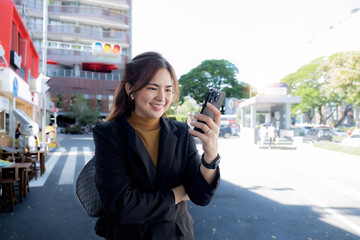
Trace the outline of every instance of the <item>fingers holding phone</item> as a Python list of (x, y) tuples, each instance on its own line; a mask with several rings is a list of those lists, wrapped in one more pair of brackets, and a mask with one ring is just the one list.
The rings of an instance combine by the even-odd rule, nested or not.
[(201, 110), (201, 114), (197, 115), (194, 117), (197, 121), (191, 123), (192, 126), (194, 126), (194, 130), (189, 129), (189, 133), (199, 138), (202, 142), (202, 146), (204, 151), (204, 155), (209, 158), (216, 157), (217, 153), (217, 143), (220, 126), (220, 108), (223, 104), (225, 99), (225, 93), (221, 91), (216, 89), (212, 89), (209, 93)]
[(207, 135), (211, 132), (210, 131), (216, 135), (218, 135), (220, 126), (220, 112), (215, 106), (210, 103), (207, 103), (206, 107), (211, 111), (213, 118), (207, 115), (203, 114), (195, 115), (194, 118), (198, 121), (194, 121), (190, 123), (194, 128), (193, 136), (194, 135), (198, 137), (201, 137), (201, 135)]
[[(190, 123), (195, 128), (193, 129), (189, 129), (189, 133), (196, 137), (197, 137), (201, 140), (205, 158), (213, 159), (217, 156), (218, 150), (218, 137), (220, 126), (220, 111), (213, 106), (212, 104), (208, 103), (207, 105), (212, 112), (214, 116), (214, 120), (210, 117), (206, 115), (200, 114), (193, 117), (198, 121), (194, 121)], [(201, 132), (195, 129), (199, 129), (203, 131)]]

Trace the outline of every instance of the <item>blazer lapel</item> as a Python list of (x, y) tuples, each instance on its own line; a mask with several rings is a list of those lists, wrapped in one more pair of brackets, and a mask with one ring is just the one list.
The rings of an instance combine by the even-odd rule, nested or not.
[(161, 118), (161, 129), (160, 134), (159, 153), (158, 157), (157, 170), (156, 183), (157, 189), (161, 189), (164, 184), (166, 184), (166, 180), (170, 170), (173, 161), (177, 144), (178, 138), (174, 133), (176, 131), (176, 127), (174, 125), (170, 125), (164, 118)]
[(134, 128), (130, 125), (126, 119), (124, 121), (124, 126), (126, 130), (127, 136), (127, 140), (129, 148), (133, 150), (138, 156), (144, 167), (147, 175), (148, 181), (151, 187), (151, 189), (154, 189), (155, 183), (156, 173), (156, 169), (152, 160), (143, 142), (136, 132)]

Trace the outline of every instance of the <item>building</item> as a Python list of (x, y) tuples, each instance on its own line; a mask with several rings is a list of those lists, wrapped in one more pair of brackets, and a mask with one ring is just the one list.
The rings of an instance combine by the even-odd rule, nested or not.
[[(58, 123), (60, 126), (65, 125), (66, 118), (62, 117), (71, 110), (71, 106), (78, 95), (82, 95), (87, 101), (91, 109), (99, 112), (102, 117), (107, 116), (112, 105), (114, 92), (121, 78), (121, 70), (131, 57), (131, 0), (104, 0), (100, 1), (92, 0), (51, 0), (48, 5), (47, 52), (46, 58), (47, 68), (46, 75), (52, 78), (48, 83), (51, 100), (59, 111)], [(14, 0), (32, 36), (35, 47), (40, 56), (40, 67), (42, 63), (43, 15), (43, 2), (39, 0)]]
[(288, 96), (286, 93), (287, 89), (286, 84), (280, 83), (275, 83), (266, 87), (264, 93), (250, 98), (240, 103), (239, 108), (241, 117), (241, 121), (240, 125), (241, 129), (241, 138), (252, 143), (257, 143), (259, 139), (258, 129), (261, 124), (274, 125), (278, 132), (278, 137), (287, 137), (293, 139), (294, 137), (294, 132), (291, 128), (291, 104), (296, 104), (301, 102), (301, 97), (297, 96)]
[(36, 78), (38, 77), (39, 57), (32, 40), (17, 10), (13, 1), (9, 0), (2, 0), (0, 3), (0, 89), (0, 134), (1, 146), (10, 146), (13, 138), (15, 130), (15, 120), (11, 109), (16, 108), (21, 110), (33, 120), (39, 123), (41, 116), (40, 108), (38, 91), (31, 87), (36, 85)]

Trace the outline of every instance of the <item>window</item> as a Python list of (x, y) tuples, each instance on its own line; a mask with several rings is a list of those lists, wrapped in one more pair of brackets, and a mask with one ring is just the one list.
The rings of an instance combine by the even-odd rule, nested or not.
[(101, 108), (102, 96), (101, 94), (98, 94), (97, 97), (96, 110), (99, 112), (101, 112)]
[(18, 43), (17, 50), (18, 50), (17, 52), (20, 56), (22, 52), (21, 41), (22, 39), (20, 33), (18, 33), (18, 37), (17, 42)]
[(14, 50), (15, 52), (16, 48), (16, 44), (15, 46), (16, 42), (16, 26), (14, 22), (12, 24), (12, 33), (11, 46), (11, 50)]
[(115, 96), (111, 95), (108, 95), (108, 111), (110, 112), (113, 106), (113, 97)]
[(6, 128), (6, 113), (4, 110), (0, 112), (0, 132), (5, 132)]

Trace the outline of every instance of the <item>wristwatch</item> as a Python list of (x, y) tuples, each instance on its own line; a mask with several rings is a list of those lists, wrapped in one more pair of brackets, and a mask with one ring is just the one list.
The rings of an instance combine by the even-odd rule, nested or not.
[(217, 156), (213, 161), (211, 164), (207, 163), (204, 158), (204, 154), (202, 154), (201, 158), (201, 162), (204, 166), (205, 168), (210, 169), (216, 169), (218, 166), (220, 162), (220, 158), (221, 158), (219, 154)]

